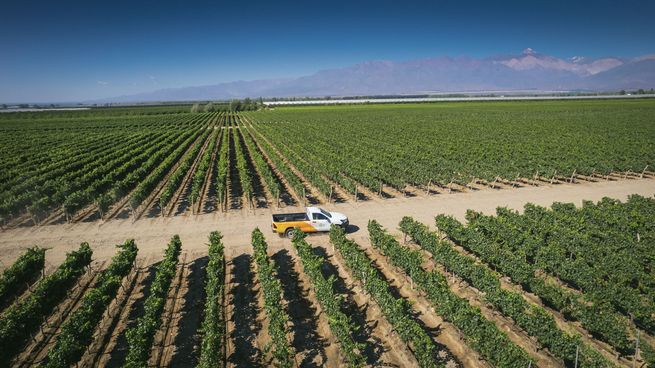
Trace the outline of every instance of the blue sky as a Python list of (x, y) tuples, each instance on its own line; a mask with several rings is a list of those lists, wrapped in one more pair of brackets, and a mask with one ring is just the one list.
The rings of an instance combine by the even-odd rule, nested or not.
[(368, 60), (404, 60), (444, 55), (482, 57), (504, 54), (516, 54), (528, 46), (542, 53), (565, 58), (579, 55), (591, 57), (612, 56), (631, 57), (655, 53), (655, 27), (652, 22), (655, 6), (653, 1), (440, 1), (306, 1), (302, 2), (270, 1), (227, 2), (213, 1), (57, 1), (9, 0), (0, 7), (0, 102), (56, 102), (85, 100), (151, 91), (156, 89), (220, 83), (228, 81), (302, 76), (326, 68), (341, 67)]

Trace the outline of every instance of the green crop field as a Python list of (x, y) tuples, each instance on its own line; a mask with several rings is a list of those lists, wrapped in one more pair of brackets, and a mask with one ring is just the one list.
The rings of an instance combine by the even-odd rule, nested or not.
[(55, 112), (8, 113), (0, 115), (0, 215), (5, 223), (74, 221), (104, 217), (182, 213), (189, 207), (192, 212), (253, 206), (266, 207), (273, 203), (305, 202), (308, 197), (317, 202), (339, 199), (360, 198), (362, 192), (386, 197), (405, 193), (408, 187), (420, 190), (453, 184), (509, 182), (515, 184), (523, 180), (633, 172), (650, 174), (655, 158), (655, 99), (625, 101), (567, 101), (479, 102), (277, 108), (250, 112), (190, 113), (188, 107), (121, 108)]
[(322, 171), (345, 186), (354, 185), (340, 176), (345, 176), (371, 188), (376, 188), (381, 180), (386, 184), (398, 187), (408, 183), (420, 185), (455, 180), (465, 183), (475, 178), (491, 180), (498, 176), (508, 179), (533, 176), (538, 173), (547, 176), (555, 174), (570, 175), (575, 171), (580, 174), (607, 173), (614, 171), (641, 171), (655, 160), (655, 100), (634, 101), (573, 101), (479, 102), (459, 103), (276, 108), (273, 112), (266, 111), (249, 114), (262, 132), (276, 142), (285, 144), (311, 162), (321, 167)]
[[(0, 114), (0, 234), (14, 260), (0, 263), (0, 365), (21, 367), (118, 366), (212, 366), (278, 366), (545, 367), (653, 367), (655, 363), (655, 200), (652, 195), (655, 159), (655, 99), (622, 101), (564, 101), (484, 102), (288, 107), (250, 111), (228, 111), (192, 112), (190, 106), (139, 107)], [(432, 225), (410, 218), (443, 202), (437, 193), (535, 185), (550, 188), (520, 191), (538, 202), (557, 190), (549, 187), (568, 182), (560, 194), (578, 183), (640, 179), (611, 185), (581, 184), (576, 193), (602, 193), (613, 188), (638, 188), (644, 196), (614, 190), (626, 200), (609, 199), (538, 206), (527, 201), (521, 212), (498, 206), (495, 215), (468, 210), (464, 223), (451, 216), (460, 203), (435, 210)], [(346, 230), (332, 225), (328, 238), (302, 235), (272, 241), (256, 226), (276, 207), (370, 199), (370, 205), (344, 204), (353, 222)], [(183, 232), (173, 236), (162, 255), (154, 255), (153, 236), (189, 228), (196, 234), (207, 224), (217, 228), (203, 244)], [(69, 238), (90, 237), (62, 261), (51, 260)], [(115, 253), (105, 251), (115, 236), (122, 238)], [(244, 231), (251, 232), (249, 251), (244, 251)], [(219, 216), (191, 216), (217, 212), (242, 211)], [(477, 196), (466, 194), (460, 197), (475, 205)], [(390, 198), (408, 195), (419, 198), (396, 201)], [(135, 221), (94, 222), (119, 218)], [(181, 216), (158, 222), (155, 217)], [(65, 224), (91, 222), (91, 226)]]

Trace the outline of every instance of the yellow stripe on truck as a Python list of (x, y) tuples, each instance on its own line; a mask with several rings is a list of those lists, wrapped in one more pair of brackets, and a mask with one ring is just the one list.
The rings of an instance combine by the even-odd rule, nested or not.
[(295, 221), (297, 222), (292, 222), (274, 223), (277, 233), (283, 234), (287, 229), (292, 228), (297, 228), (304, 232), (310, 233), (311, 232), (317, 232), (317, 229), (308, 221)]

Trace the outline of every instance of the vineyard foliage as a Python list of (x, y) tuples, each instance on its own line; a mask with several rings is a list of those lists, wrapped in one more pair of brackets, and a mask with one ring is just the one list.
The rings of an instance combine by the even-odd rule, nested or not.
[(475, 260), (459, 253), (447, 242), (439, 240), (438, 236), (430, 231), (428, 227), (415, 221), (408, 217), (404, 217), (399, 228), (422, 248), (430, 253), (435, 261), (466, 281), (472, 286), (482, 292), (485, 300), (506, 316), (513, 320), (515, 324), (521, 328), (529, 335), (536, 337), (541, 346), (547, 348), (567, 365), (575, 365), (576, 355), (579, 363), (589, 367), (603, 367), (612, 366), (600, 354), (581, 342), (580, 337), (571, 335), (559, 329), (554, 318), (544, 309), (536, 305), (528, 303), (519, 293), (501, 288), (500, 276), (483, 265), (476, 264)]
[(0, 310), (12, 302), (26, 287), (34, 282), (43, 271), (45, 260), (45, 248), (33, 247), (24, 252), (9, 268), (5, 269), (0, 277)]
[[(354, 278), (361, 281), (365, 290), (381, 308), (383, 314), (403, 341), (409, 345), (416, 359), (421, 367), (430, 367), (445, 366), (444, 360), (438, 357), (438, 348), (431, 338), (415, 319), (409, 303), (406, 299), (395, 297), (391, 292), (387, 281), (371, 263), (371, 261), (357, 243), (346, 239), (344, 229), (332, 225), (330, 232), (330, 240), (341, 255)], [(527, 366), (529, 360), (523, 359)]]
[(124, 367), (135, 368), (147, 367), (149, 356), (154, 339), (155, 333), (161, 324), (161, 317), (172, 280), (175, 275), (182, 245), (179, 236), (175, 235), (169, 243), (165, 252), (164, 260), (157, 266), (154, 280), (150, 287), (150, 294), (144, 303), (144, 313), (138, 320), (135, 325), (127, 331), (126, 336), (129, 349), (125, 362)]
[(205, 290), (206, 298), (203, 315), (204, 317), (201, 328), (202, 340), (198, 367), (202, 368), (219, 367), (224, 366), (226, 346), (224, 346), (226, 330), (226, 321), (223, 313), (225, 280), (225, 263), (224, 246), (222, 242), (222, 236), (219, 232), (215, 231), (209, 235), (209, 261), (206, 268), (206, 277)]
[(387, 234), (375, 220), (371, 220), (368, 225), (369, 235), (373, 246), (380, 249), (389, 258), (390, 262), (407, 274), (419, 288), (425, 292), (428, 298), (434, 305), (439, 314), (452, 323), (464, 333), (467, 343), (495, 366), (500, 367), (520, 367), (530, 365), (530, 360), (526, 352), (509, 340), (506, 334), (497, 328), (494, 324), (483, 316), (478, 308), (471, 306), (466, 300), (455, 295), (451, 290), (445, 277), (436, 271), (428, 272), (422, 268), (423, 258), (420, 252), (403, 247), (391, 236)]
[(453, 218), (441, 215), (436, 217), (436, 224), (449, 238), (516, 283), (540, 297), (548, 307), (561, 311), (568, 318), (578, 321), (597, 338), (610, 344), (616, 351), (625, 356), (633, 355), (638, 344), (645, 359), (654, 365), (653, 345), (644, 339), (636, 343), (637, 327), (652, 335), (653, 302), (651, 293), (654, 240), (652, 222), (648, 220), (655, 214), (655, 199), (634, 195), (624, 203), (606, 198), (597, 203), (585, 202), (580, 209), (571, 204), (556, 203), (549, 209), (530, 204), (526, 205), (523, 214), (503, 208), (497, 209), (497, 216), (488, 216), (471, 211), (467, 213), (468, 225), (463, 225)]
[(353, 336), (358, 328), (352, 321), (350, 317), (343, 312), (344, 308), (344, 302), (341, 296), (334, 291), (335, 275), (325, 279), (322, 270), (325, 262), (323, 258), (313, 253), (312, 246), (305, 241), (305, 235), (301, 232), (296, 232), (293, 241), (293, 245), (299, 255), (304, 271), (309, 277), (319, 303), (324, 312), (327, 316), (329, 325), (332, 332), (336, 337), (347, 362), (350, 367), (363, 367), (365, 363), (364, 357), (359, 352), (365, 347), (355, 341)]
[(118, 245), (119, 253), (113, 257), (110, 266), (102, 272), (92, 289), (85, 294), (82, 300), (81, 305), (66, 321), (61, 328), (61, 332), (57, 337), (55, 345), (49, 350), (44, 367), (51, 368), (67, 368), (77, 363), (93, 339), (93, 335), (105, 311), (117, 294), (123, 280), (133, 268), (138, 250), (134, 240), (128, 240), (124, 244)]
[[(468, 184), (473, 180), (568, 177), (574, 174), (589, 175), (631, 171), (638, 175), (645, 171), (651, 176), (655, 161), (655, 128), (649, 119), (655, 112), (655, 101), (647, 99), (630, 101), (542, 101), (449, 103), (360, 106), (286, 107), (256, 111), (191, 113), (172, 108), (133, 109), (129, 112), (107, 109), (59, 113), (3, 114), (0, 118), (0, 153), (4, 159), (0, 166), (0, 221), (6, 223), (19, 220), (36, 224), (58, 216), (69, 221), (92, 214), (112, 216), (125, 205), (134, 209), (145, 204), (169, 205), (176, 192), (185, 193), (191, 203), (203, 199), (201, 190), (215, 186), (215, 208), (225, 208), (229, 187), (239, 187), (247, 202), (263, 194), (254, 191), (267, 190), (275, 200), (286, 191), (302, 201), (309, 194), (320, 194), (321, 201), (334, 199), (335, 190), (351, 198), (365, 190), (382, 195), (383, 189), (391, 187), (404, 192), (409, 185), (421, 188), (452, 183)], [(191, 175), (190, 191), (179, 187)]]
[(84, 273), (86, 268), (91, 263), (92, 251), (87, 243), (82, 243), (78, 250), (67, 254), (66, 259), (54, 272), (41, 280), (34, 288), (27, 297), (6, 309), (0, 317), (0, 357), (0, 366), (8, 366), (10, 361), (18, 354), (33, 334), (37, 332), (44, 320), (63, 299), (68, 296), (69, 291)]
[(655, 163), (655, 129), (650, 118), (655, 112), (655, 102), (651, 100), (636, 101), (562, 101), (423, 104), (276, 108), (272, 111), (248, 112), (254, 127), (278, 146), (284, 145), (307, 159), (313, 168), (349, 189), (352, 184), (339, 176), (344, 174), (375, 191), (381, 181), (397, 188), (405, 184), (427, 185), (429, 181), (447, 183), (453, 180), (465, 183), (476, 177), (492, 181), (498, 176), (511, 180), (517, 177), (532, 177), (537, 173), (546, 177), (557, 173), (561, 175), (601, 173), (630, 170), (640, 172), (648, 165), (652, 168)]
[(271, 260), (267, 253), (267, 245), (263, 234), (259, 229), (255, 229), (252, 233), (252, 243), (258, 279), (261, 285), (262, 291), (264, 298), (264, 308), (269, 321), (268, 332), (272, 341), (272, 353), (274, 360), (274, 364), (278, 367), (292, 367), (294, 363), (293, 354), (293, 349), (290, 345), (287, 337), (289, 334), (289, 317), (282, 304), (282, 286), (274, 271), (276, 267), (275, 263)]

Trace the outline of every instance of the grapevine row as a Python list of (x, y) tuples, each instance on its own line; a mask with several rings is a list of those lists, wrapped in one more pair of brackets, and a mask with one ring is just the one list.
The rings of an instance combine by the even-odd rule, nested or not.
[[(526, 256), (519, 253), (512, 252), (489, 241), (479, 233), (470, 228), (465, 227), (455, 219), (448, 216), (440, 215), (435, 218), (438, 229), (445, 232), (451, 240), (473, 253), (483, 261), (510, 278), (528, 291), (535, 293), (548, 305), (557, 310), (561, 310), (567, 317), (581, 322), (583, 327), (593, 334), (597, 338), (608, 343), (622, 354), (628, 354), (633, 351), (633, 344), (629, 342), (628, 328), (624, 319), (612, 311), (606, 303), (590, 303), (585, 297), (564, 289), (556, 283), (547, 282), (545, 278), (539, 276), (539, 270), (528, 262)], [(483, 223), (481, 218), (469, 212), (468, 217), (478, 228), (482, 229)]]
[(225, 272), (225, 265), (224, 246), (222, 242), (222, 236), (219, 232), (215, 231), (209, 235), (209, 261), (206, 269), (207, 279), (205, 285), (206, 300), (203, 314), (204, 318), (201, 326), (202, 342), (198, 367), (202, 368), (219, 367), (224, 366), (225, 354), (226, 323), (225, 316), (223, 312), (224, 292)]
[(350, 367), (360, 367), (365, 365), (365, 358), (360, 354), (363, 347), (352, 338), (356, 331), (351, 318), (343, 312), (344, 308), (344, 303), (342, 297), (334, 291), (333, 285), (335, 280), (333, 276), (326, 278), (323, 275), (322, 270), (324, 263), (324, 259), (316, 255), (312, 252), (312, 247), (304, 239), (304, 234), (298, 232), (293, 240), (293, 245), (299, 255), (304, 271), (310, 278), (312, 285), (322, 309), (327, 316), (330, 329), (337, 339), (347, 362)]
[(195, 204), (201, 194), (201, 191), (207, 175), (208, 170), (210, 170), (211, 161), (217, 141), (217, 135), (220, 130), (215, 130), (210, 137), (210, 141), (202, 156), (194, 174), (192, 180), (190, 199), (191, 205)]
[(258, 171), (264, 180), (269, 190), (274, 198), (279, 198), (282, 186), (256, 147), (252, 138), (245, 129), (245, 125), (242, 121), (238, 128), (243, 139), (249, 155)]
[(46, 363), (41, 366), (45, 368), (67, 368), (78, 362), (93, 339), (94, 333), (105, 311), (117, 294), (123, 280), (133, 268), (138, 250), (134, 240), (128, 240), (124, 244), (118, 245), (119, 253), (113, 257), (110, 266), (102, 272), (94, 287), (84, 295), (80, 307), (68, 319), (61, 328), (61, 332), (58, 336), (55, 344), (48, 353)]
[[(275, 146), (285, 158), (299, 170), (306, 179), (326, 197), (330, 196), (331, 186), (322, 176), (320, 172), (301, 158), (296, 152), (291, 150), (285, 144), (279, 144)], [(255, 130), (263, 141), (266, 139), (262, 133), (256, 130)], [(258, 125), (259, 128), (261, 125)]]
[(280, 282), (275, 275), (275, 264), (269, 257), (267, 253), (267, 245), (263, 234), (259, 229), (255, 229), (252, 233), (252, 245), (254, 249), (254, 255), (256, 266), (257, 275), (264, 297), (264, 308), (269, 321), (268, 331), (271, 338), (273, 351), (272, 353), (276, 366), (281, 367), (293, 367), (293, 350), (290, 346), (287, 337), (289, 333), (289, 317), (282, 306), (282, 287)]
[(333, 226), (330, 231), (330, 240), (341, 255), (354, 277), (361, 281), (366, 292), (371, 295), (402, 340), (410, 346), (418, 362), (421, 367), (431, 367), (444, 366), (437, 358), (438, 349), (428, 334), (413, 318), (409, 303), (404, 299), (394, 297), (390, 291), (387, 281), (381, 277), (376, 269), (372, 266), (371, 261), (362, 249), (354, 242), (346, 239), (344, 229)]
[(160, 163), (145, 179), (138, 184), (129, 201), (131, 208), (136, 209), (141, 204), (166, 175), (193, 143), (197, 140), (201, 133), (193, 135), (183, 142)]
[(236, 160), (236, 165), (238, 170), (241, 188), (243, 192), (249, 203), (251, 203), (253, 194), (252, 181), (243, 149), (238, 131), (239, 130), (236, 126), (232, 126), (230, 129), (232, 133), (233, 145), (234, 145)]
[(251, 140), (258, 145), (263, 153), (267, 156), (286, 179), (299, 198), (304, 194), (304, 186), (300, 178), (294, 173), (292, 171), (280, 156), (268, 143), (265, 139), (256, 140), (253, 133), (247, 123), (246, 123), (241, 126), (246, 128), (246, 133), (243, 134), (248, 136), (247, 140)]
[(167, 207), (175, 192), (180, 185), (192, 166), (194, 161), (198, 155), (211, 131), (207, 130), (202, 135), (199, 142), (195, 145), (193, 149), (184, 156), (180, 165), (171, 176), (160, 196), (159, 200), (161, 208), (165, 208)]
[(35, 247), (30, 248), (17, 259), (9, 268), (5, 269), (0, 277), (0, 310), (11, 303), (26, 287), (34, 282), (43, 271), (45, 260), (45, 253), (46, 249)]
[(528, 303), (519, 293), (503, 289), (498, 276), (484, 266), (476, 264), (473, 259), (460, 254), (447, 243), (439, 240), (436, 234), (431, 233), (426, 226), (415, 221), (409, 217), (404, 217), (399, 226), (402, 232), (408, 235), (423, 249), (431, 253), (435, 261), (468, 282), (475, 288), (482, 292), (485, 300), (514, 321), (514, 323), (530, 335), (536, 337), (541, 346), (548, 348), (552, 354), (564, 361), (566, 365), (574, 365), (577, 357), (579, 363), (591, 367), (603, 367), (612, 366), (601, 355), (590, 347), (582, 343), (579, 336), (572, 336), (558, 328), (553, 317), (544, 308)]
[(38, 329), (43, 321), (68, 294), (69, 290), (83, 274), (85, 269), (91, 262), (92, 251), (87, 243), (82, 243), (78, 250), (67, 254), (66, 259), (54, 272), (40, 281), (28, 297), (6, 309), (0, 318), (0, 360), (0, 366), (7, 366), (14, 356), (18, 354), (29, 339)]
[(124, 365), (124, 367), (133, 368), (138, 368), (147, 367), (147, 363), (156, 332), (161, 324), (161, 315), (163, 311), (170, 285), (175, 274), (182, 245), (179, 236), (175, 235), (169, 243), (165, 252), (164, 260), (157, 266), (155, 278), (149, 289), (150, 294), (144, 303), (144, 314), (138, 319), (137, 324), (127, 331), (126, 336), (129, 348)]
[(436, 271), (428, 272), (422, 268), (423, 259), (420, 252), (403, 247), (391, 236), (385, 233), (377, 222), (370, 220), (368, 226), (369, 236), (374, 247), (382, 250), (391, 263), (403, 270), (414, 282), (421, 289), (426, 293), (428, 298), (434, 305), (441, 316), (446, 320), (451, 322), (463, 333), (468, 344), (496, 367), (526, 367), (530, 365), (530, 359), (526, 352), (511, 342), (507, 335), (496, 327), (494, 323), (486, 319), (477, 307), (472, 307), (466, 300), (455, 295), (450, 289), (445, 277)]

